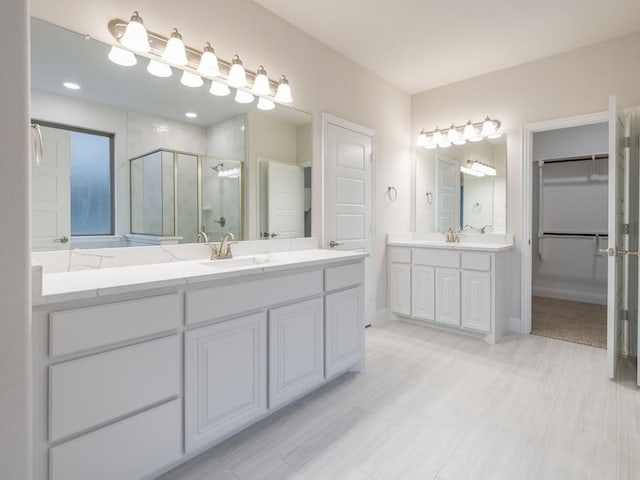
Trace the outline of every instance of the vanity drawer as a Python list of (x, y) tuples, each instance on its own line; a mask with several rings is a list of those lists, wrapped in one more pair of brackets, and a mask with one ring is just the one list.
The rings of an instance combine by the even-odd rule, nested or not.
[(182, 320), (181, 294), (173, 294), (70, 310), (54, 312), (49, 315), (50, 326), (49, 351), (51, 356), (68, 354), (147, 336), (177, 329)]
[(484, 271), (491, 272), (491, 254), (473, 253), (462, 253), (462, 268), (472, 270)]
[(315, 295), (323, 294), (323, 270), (319, 270), (246, 281), (186, 292), (185, 297), (186, 306), (185, 311), (187, 324), (195, 324), (246, 312)]
[(326, 268), (325, 271), (325, 290), (327, 292), (343, 288), (358, 285), (363, 283), (364, 275), (364, 266), (362, 261), (358, 263)]
[(411, 249), (409, 248), (393, 247), (389, 247), (388, 253), (389, 255), (389, 261), (395, 263), (411, 263)]
[(179, 394), (181, 361), (179, 335), (172, 336), (83, 358), (54, 365), (49, 368), (49, 410), (50, 414), (49, 433), (49, 440), (53, 441), (101, 424)]
[(442, 249), (426, 249), (414, 248), (412, 253), (413, 259), (413, 264), (452, 268), (460, 268), (460, 252)]
[(50, 480), (92, 480), (135, 479), (146, 478), (163, 467), (178, 460), (182, 454), (182, 411), (181, 400), (177, 399), (50, 449)]

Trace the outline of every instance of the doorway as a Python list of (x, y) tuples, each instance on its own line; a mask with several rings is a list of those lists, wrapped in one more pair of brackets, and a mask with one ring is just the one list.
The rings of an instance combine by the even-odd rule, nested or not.
[(608, 238), (608, 122), (601, 122), (532, 133), (532, 196), (532, 292), (531, 333), (538, 335), (605, 349), (607, 325), (607, 258), (606, 253)]

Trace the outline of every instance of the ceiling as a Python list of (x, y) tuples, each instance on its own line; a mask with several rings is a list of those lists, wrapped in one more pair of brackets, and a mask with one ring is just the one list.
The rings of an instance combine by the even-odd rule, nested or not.
[(413, 94), (440, 86), (614, 38), (640, 30), (640, 0), (557, 0), (549, 1), (501, 0), (457, 0), (443, 1), (421, 0), (253, 0), (259, 4), (315, 38), (408, 93)]

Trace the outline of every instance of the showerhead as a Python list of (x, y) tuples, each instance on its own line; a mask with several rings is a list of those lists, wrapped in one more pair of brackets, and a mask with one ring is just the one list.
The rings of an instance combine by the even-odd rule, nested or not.
[(224, 167), (223, 163), (220, 163), (215, 166), (211, 166), (209, 167), (219, 173), (221, 169), (225, 168)]

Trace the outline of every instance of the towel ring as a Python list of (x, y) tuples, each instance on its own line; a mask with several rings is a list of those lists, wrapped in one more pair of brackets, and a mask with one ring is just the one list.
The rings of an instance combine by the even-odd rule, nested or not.
[(392, 186), (388, 186), (387, 193), (387, 195), (390, 201), (392, 202), (396, 200), (398, 195), (397, 189), (396, 188)]

